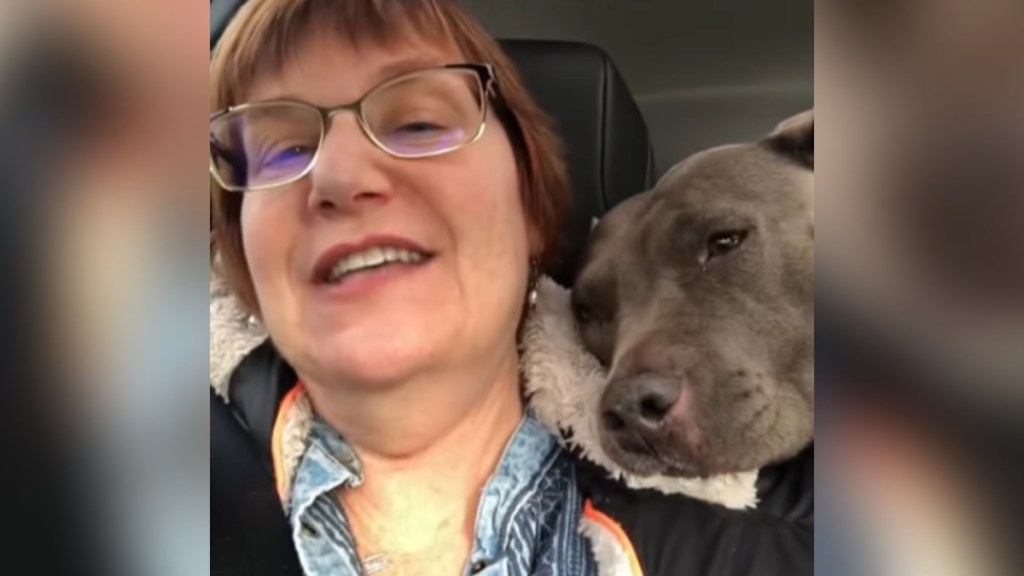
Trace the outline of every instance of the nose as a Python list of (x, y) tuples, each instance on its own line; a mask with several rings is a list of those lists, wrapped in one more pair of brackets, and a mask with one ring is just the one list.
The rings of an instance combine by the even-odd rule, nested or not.
[(610, 382), (601, 400), (602, 425), (608, 430), (614, 432), (632, 428), (640, 432), (650, 432), (657, 431), (667, 422), (669, 414), (680, 400), (682, 393), (682, 383), (676, 379), (654, 374), (648, 373), (616, 379)]
[(355, 117), (350, 114), (342, 114), (331, 119), (331, 124), (318, 152), (317, 160), (310, 173), (311, 189), (308, 200), (310, 209), (316, 212), (354, 211), (367, 206), (385, 204), (392, 196), (392, 184), (384, 168), (385, 163), (392, 160), (386, 153), (374, 146), (364, 134)]

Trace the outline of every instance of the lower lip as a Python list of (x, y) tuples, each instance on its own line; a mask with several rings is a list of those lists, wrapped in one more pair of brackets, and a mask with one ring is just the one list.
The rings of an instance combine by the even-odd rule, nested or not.
[(369, 295), (390, 284), (411, 278), (418, 274), (431, 263), (429, 259), (415, 264), (405, 263), (390, 264), (382, 267), (359, 272), (347, 277), (336, 283), (325, 283), (318, 286), (321, 292), (333, 299), (346, 300), (356, 299)]

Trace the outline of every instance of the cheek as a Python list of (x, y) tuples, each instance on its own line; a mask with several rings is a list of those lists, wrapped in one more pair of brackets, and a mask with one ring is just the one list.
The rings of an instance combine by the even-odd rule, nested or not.
[[(466, 232), (466, 238), (459, 239), (460, 243), (472, 242), (471, 246), (462, 246), (459, 250), (471, 247), (489, 252), (486, 256), (494, 262), (507, 265), (508, 259), (524, 257), (528, 233), (521, 200), (520, 181), (512, 151), (506, 139), (497, 137), (480, 150), (479, 157), (472, 160), (469, 164), (472, 168), (467, 174), (467, 181), (460, 191), (461, 196), (454, 205), (461, 229)], [(471, 233), (473, 240), (468, 239)]]
[(289, 238), (294, 226), (285, 205), (285, 195), (255, 194), (243, 201), (240, 215), (243, 245), (249, 270), (258, 296), (272, 289), (270, 278), (286, 279), (287, 275), (283, 273), (290, 244)]
[(584, 327), (579, 328), (579, 332), (585, 348), (598, 360), (603, 367), (607, 369), (611, 365), (613, 357), (615, 345), (614, 326), (606, 322), (598, 321), (594, 321)]
[(518, 188), (514, 180), (507, 183), (488, 180), (484, 193), (475, 198), (462, 209), (463, 228), (477, 239), (477, 248), (488, 252), (488, 256), (496, 261), (512, 257), (517, 258), (524, 252), (528, 234), (520, 201)]

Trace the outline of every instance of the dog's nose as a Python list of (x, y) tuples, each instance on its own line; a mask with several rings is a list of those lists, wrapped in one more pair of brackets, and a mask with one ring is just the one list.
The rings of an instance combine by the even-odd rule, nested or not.
[(604, 427), (612, 432), (632, 427), (641, 431), (658, 429), (665, 421), (667, 416), (680, 399), (682, 386), (677, 380), (654, 374), (639, 375), (616, 379), (610, 382), (601, 400), (601, 413)]

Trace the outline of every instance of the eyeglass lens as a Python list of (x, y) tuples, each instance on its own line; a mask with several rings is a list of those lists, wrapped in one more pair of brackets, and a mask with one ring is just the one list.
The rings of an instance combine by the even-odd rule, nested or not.
[[(481, 85), (475, 71), (459, 69), (437, 69), (412, 73), (391, 81), (372, 91), (361, 103), (361, 122), (373, 143), (393, 156), (408, 158), (432, 156), (455, 150), (476, 138), (482, 124)], [(211, 121), (211, 151), (214, 169), (222, 183), (237, 189), (264, 188), (289, 182), (303, 175), (315, 162), (325, 129), (322, 114), (316, 107), (296, 103), (281, 102), (246, 106)]]

